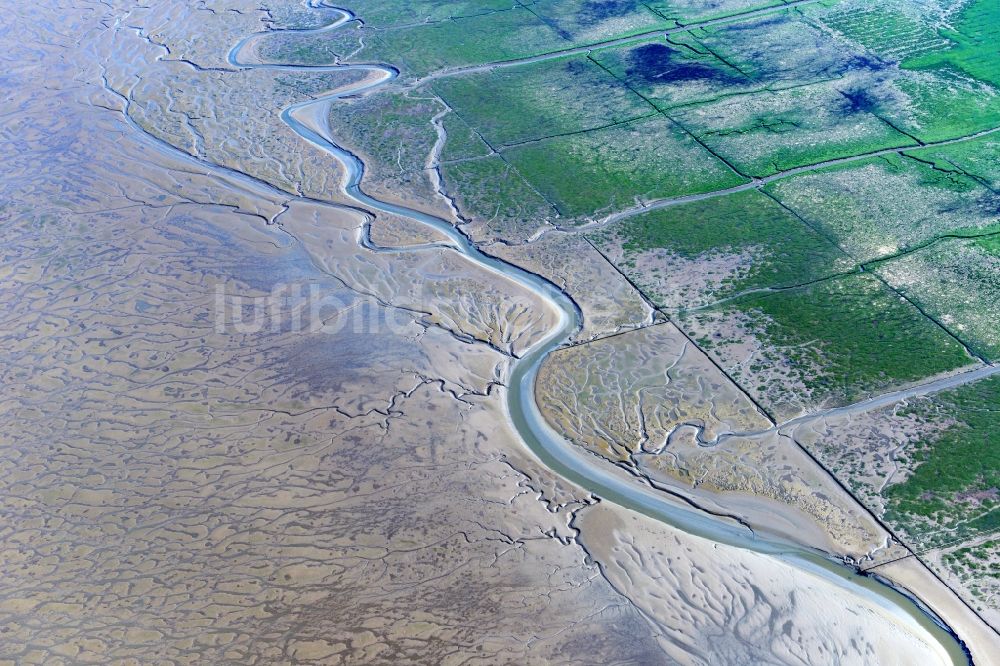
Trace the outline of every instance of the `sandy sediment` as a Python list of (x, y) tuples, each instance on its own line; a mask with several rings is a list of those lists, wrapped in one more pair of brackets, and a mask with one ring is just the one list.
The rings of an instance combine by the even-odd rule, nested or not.
[(448, 239), (442, 234), (426, 226), (404, 217), (390, 213), (378, 212), (373, 217), (369, 224), (369, 238), (374, 245), (384, 248), (400, 249), (428, 245), (434, 243), (446, 243)]
[(537, 400), (548, 422), (575, 444), (632, 469), (634, 473), (693, 500), (717, 513), (738, 516), (756, 529), (857, 560), (885, 547), (888, 535), (857, 503), (801, 450), (793, 440), (774, 432), (760, 438), (737, 435), (768, 430), (771, 425), (747, 396), (716, 368), (705, 355), (672, 324), (665, 323), (575, 346), (552, 354), (544, 363), (537, 385)]
[[(38, 4), (13, 7), (2, 53), (17, 116), (2, 166), (4, 360), (0, 364), (5, 396), (0, 407), (0, 502), (4, 511), (0, 658), (19, 663), (166, 661), (177, 663), (659, 663), (799, 663), (837, 658), (843, 663), (934, 664), (936, 648), (879, 611), (778, 560), (697, 540), (594, 498), (543, 468), (518, 443), (502, 412), (502, 368), (553, 326), (554, 312), (539, 297), (441, 248), (392, 255), (358, 246), (366, 215), (311, 202), (173, 152), (125, 121), (121, 91), (161, 68), (192, 67), (157, 62), (164, 54), (147, 31), (130, 28), (149, 10), (177, 51), (199, 58), (265, 20), (263, 13), (243, 2), (210, 8), (160, 2), (154, 9), (97, 5), (94, 12), (68, 12)], [(307, 181), (325, 183), (327, 163), (300, 162)], [(277, 127), (270, 121), (246, 127), (274, 139)], [(189, 78), (165, 76), (161, 84), (189, 85)]]
[(995, 666), (1000, 663), (1000, 655), (996, 648), (1000, 639), (995, 629), (991, 628), (967, 606), (953, 591), (943, 584), (922, 563), (911, 557), (878, 567), (875, 572), (903, 588), (917, 597), (938, 615), (946, 620), (948, 624), (962, 639), (971, 653), (975, 666)]
[(650, 324), (654, 319), (653, 308), (600, 254), (595, 248), (579, 235), (552, 232), (532, 242), (518, 245), (494, 244), (487, 247), (488, 252), (544, 277), (571, 295), (581, 311), (584, 320), (580, 331), (573, 336), (573, 342), (581, 342)]
[(544, 299), (496, 275), (478, 268), (473, 262), (449, 249), (432, 247), (417, 252), (386, 254), (369, 251), (356, 242), (365, 219), (359, 214), (352, 214), (350, 223), (340, 226), (331, 223), (322, 207), (306, 203), (295, 203), (282, 221), (282, 226), (302, 241), (318, 266), (348, 283), (352, 288), (417, 315), (428, 325), (442, 328), (464, 341), (480, 341), (505, 354), (519, 355), (547, 333), (555, 324), (558, 314)]
[[(669, 325), (660, 325), (565, 349), (548, 357), (537, 383), (538, 401), (548, 421), (575, 444), (604, 457), (645, 480), (676, 495), (680, 504), (691, 503), (717, 514), (736, 518), (761, 533), (828, 552), (865, 568), (902, 558), (909, 554), (865, 507), (799, 446), (800, 441), (809, 443), (836, 424), (849, 429), (828, 442), (828, 447), (843, 438), (845, 450), (863, 450), (866, 473), (881, 478), (892, 471), (886, 459), (920, 424), (886, 433), (887, 423), (866, 412), (808, 420), (791, 429), (772, 429), (747, 400)], [(957, 609), (961, 623), (981, 645), (992, 630), (970, 612), (953, 603), (941, 606), (940, 615), (948, 620)], [(959, 599), (941, 582), (928, 574), (913, 591), (918, 597)], [(890, 568), (878, 567), (888, 578), (896, 580)]]
[(911, 632), (909, 622), (862, 597), (844, 596), (843, 590), (810, 572), (776, 566), (772, 558), (714, 543), (679, 532), (635, 514), (615, 512), (600, 505), (585, 512), (577, 523), (581, 528), (581, 542), (602, 565), (601, 570), (609, 582), (635, 603), (658, 629), (654, 635), (669, 659), (682, 664), (772, 664), (795, 663), (920, 664), (947, 663), (947, 658), (926, 635)]

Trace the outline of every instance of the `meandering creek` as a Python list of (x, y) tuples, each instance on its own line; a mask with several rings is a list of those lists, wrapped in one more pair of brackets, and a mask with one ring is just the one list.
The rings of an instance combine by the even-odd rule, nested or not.
[[(380, 201), (365, 194), (361, 187), (364, 165), (359, 158), (336, 144), (328, 119), (330, 106), (340, 97), (366, 92), (390, 82), (398, 73), (390, 67), (379, 65), (296, 65), (255, 62), (240, 57), (250, 42), (279, 31), (249, 35), (232, 48), (227, 59), (235, 67), (311, 72), (361, 70), (377, 74), (358, 86), (292, 105), (282, 111), (282, 118), (299, 136), (337, 159), (347, 171), (343, 189), (361, 207), (400, 215), (432, 228), (448, 238), (452, 249), (478, 265), (539, 295), (559, 313), (559, 324), (519, 358), (513, 360), (505, 399), (510, 420), (526, 446), (555, 473), (598, 496), (644, 514), (680, 530), (720, 543), (773, 556), (786, 564), (819, 576), (893, 615), (901, 625), (935, 645), (955, 664), (969, 664), (968, 656), (955, 636), (927, 613), (918, 603), (895, 589), (819, 552), (760, 535), (739, 524), (685, 507), (654, 490), (638, 484), (594, 456), (578, 450), (546, 424), (535, 401), (534, 384), (540, 366), (548, 354), (563, 345), (582, 325), (581, 313), (571, 298), (545, 279), (484, 253), (449, 221), (402, 206)], [(296, 29), (291, 32), (313, 35), (334, 30), (354, 18), (350, 13), (340, 9), (341, 16), (326, 26), (313, 29)], [(337, 8), (315, 0), (311, 6), (329, 10)]]

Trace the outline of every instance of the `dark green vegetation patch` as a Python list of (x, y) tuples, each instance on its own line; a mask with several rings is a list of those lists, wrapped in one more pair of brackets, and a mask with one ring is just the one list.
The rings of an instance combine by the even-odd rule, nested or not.
[(903, 482), (888, 486), (885, 493), (889, 501), (887, 517), (916, 531), (914, 527), (930, 521), (942, 531), (921, 533), (917, 535), (924, 547), (967, 537), (983, 531), (1000, 529), (1000, 378), (994, 377), (935, 395), (915, 405), (907, 412), (920, 418), (950, 425), (937, 435), (926, 438), (910, 449), (909, 455), (914, 465), (913, 471)]

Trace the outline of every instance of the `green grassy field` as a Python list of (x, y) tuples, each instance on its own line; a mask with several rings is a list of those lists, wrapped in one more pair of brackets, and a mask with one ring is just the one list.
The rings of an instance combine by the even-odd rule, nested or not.
[(915, 248), (946, 235), (975, 235), (991, 229), (1000, 222), (1000, 201), (995, 194), (972, 179), (953, 171), (943, 171), (921, 161), (895, 156), (862, 161), (809, 173), (774, 182), (766, 188), (768, 192), (832, 238), (857, 260), (864, 262), (892, 256)]
[(680, 324), (695, 333), (704, 347), (758, 400), (779, 414), (788, 412), (790, 403), (813, 408), (854, 402), (876, 393), (972, 363), (962, 346), (915, 308), (868, 274), (853, 274), (801, 288), (767, 294), (752, 294), (708, 310), (682, 315)]
[(948, 42), (934, 27), (933, 17), (921, 12), (921, 6), (908, 0), (885, 0), (876, 4), (862, 0), (849, 0), (840, 2), (827, 1), (804, 9), (805, 14), (839, 35), (892, 62), (896, 62), (938, 49), (947, 47)]
[(996, 191), (1000, 191), (1000, 133), (999, 133), (960, 143), (912, 151), (907, 153), (933, 165), (935, 169), (943, 171), (956, 171), (975, 179), (983, 185)]
[(709, 2), (702, 0), (653, 0), (647, 5), (662, 16), (675, 22), (689, 24), (694, 21), (701, 21), (728, 16), (739, 13), (772, 7), (778, 7), (786, 3), (782, 0), (713, 0)]
[(910, 413), (921, 418), (953, 423), (941, 433), (920, 442), (910, 453), (914, 467), (913, 472), (903, 482), (888, 486), (885, 493), (889, 501), (887, 516), (890, 520), (909, 526), (911, 531), (918, 532), (913, 526), (931, 523), (949, 532), (924, 532), (921, 545), (928, 546), (1000, 527), (1000, 408), (1000, 378), (991, 378), (936, 395), (912, 407)]
[[(728, 196), (675, 206), (634, 216), (592, 235), (593, 240), (607, 255), (617, 258), (616, 265), (647, 292), (659, 306), (675, 309), (696, 307), (754, 289), (794, 286), (853, 269), (854, 263), (832, 243), (764, 194), (751, 190)], [(707, 277), (716, 272), (715, 279), (694, 281), (695, 276)]]
[(463, 214), (470, 220), (485, 223), (492, 232), (508, 237), (518, 238), (533, 231), (540, 223), (559, 219), (558, 211), (533, 189), (509, 163), (499, 156), (495, 155), (490, 157), (444, 165), (441, 169), (446, 188), (454, 197)]
[(662, 37), (641, 43), (603, 49), (592, 52), (590, 56), (610, 73), (660, 109), (669, 109), (675, 106), (707, 101), (752, 89), (754, 83), (739, 70), (729, 65), (705, 49), (699, 47), (690, 36), (672, 35), (669, 39)]
[(948, 239), (897, 259), (876, 264), (874, 270), (967, 344), (974, 352), (991, 361), (1000, 361), (1000, 283), (1000, 235), (1000, 227), (991, 236), (969, 239)]
[(832, 83), (818, 83), (812, 85), (773, 92), (765, 91), (686, 108), (672, 115), (714, 152), (726, 159), (744, 174), (761, 177), (804, 165), (812, 165), (840, 157), (867, 153), (886, 148), (917, 145), (914, 140), (892, 128)]
[(966, 136), (1000, 126), (1000, 90), (991, 85), (969, 77), (949, 66), (924, 71), (908, 72), (895, 81), (893, 94), (900, 99), (878, 103), (877, 110), (880, 115), (895, 126), (926, 143), (944, 141)]
[(850, 43), (867, 48), (880, 62), (898, 64), (901, 70), (884, 70), (880, 79), (867, 87), (873, 109), (894, 125), (925, 142), (939, 141), (964, 136), (1000, 125), (1000, 65), (996, 45), (1000, 39), (1000, 6), (994, 0), (977, 0), (967, 3), (953, 15), (949, 4), (891, 1), (877, 4), (853, 1), (821, 4), (810, 8), (805, 12)]
[(345, 0), (339, 5), (362, 17), (367, 25), (376, 28), (396, 28), (424, 23), (433, 23), (453, 19), (489, 16), (511, 10), (518, 5), (510, 0), (414, 0), (402, 3), (397, 0)]
[(993, 0), (973, 0), (958, 13), (957, 19), (952, 22), (953, 29), (940, 29), (939, 34), (951, 43), (946, 47), (910, 57), (901, 62), (904, 68), (917, 69), (955, 68), (976, 79), (1000, 86), (1000, 60), (997, 46), (1000, 42), (1000, 4)]
[(407, 76), (422, 76), (437, 70), (521, 58), (571, 46), (572, 45), (527, 8), (519, 6), (509, 10), (476, 15), (433, 23), (408, 25), (383, 32), (375, 32), (370, 35), (367, 48), (358, 56), (362, 60), (379, 60), (391, 63), (403, 70)]
[(673, 39), (693, 50), (711, 54), (740, 72), (758, 86), (767, 86), (773, 89), (842, 78), (848, 73), (872, 69), (876, 64), (860, 49), (851, 48), (847, 43), (835, 39), (796, 10), (785, 10), (748, 21), (693, 30), (688, 36), (678, 35)]
[(439, 101), (428, 95), (398, 93), (394, 94), (370, 96), (333, 105), (330, 115), (330, 125), (335, 135), (353, 150), (362, 152), (368, 160), (369, 176), (376, 178), (421, 170), (437, 139), (437, 133), (428, 121), (444, 108)]
[(434, 91), (471, 126), (477, 129), (488, 143), (496, 148), (511, 144), (611, 125), (655, 113), (655, 109), (587, 57), (572, 57), (446, 79), (433, 84)]
[(454, 113), (449, 113), (441, 120), (447, 135), (447, 140), (442, 148), (440, 159), (443, 161), (467, 159), (486, 156), (491, 153), (491, 149), (468, 123)]
[(639, 0), (535, 0), (530, 6), (531, 10), (566, 40), (575, 44), (585, 44), (594, 43), (668, 27), (674, 23), (654, 11), (648, 4)]
[(726, 188), (747, 182), (668, 120), (658, 115), (608, 128), (521, 145), (504, 152), (505, 158), (568, 218), (597, 217), (632, 206), (637, 202)]
[(351, 24), (333, 32), (310, 36), (305, 36), (292, 33), (275, 35), (260, 41), (258, 45), (258, 52), (261, 59), (267, 62), (310, 65), (332, 64), (359, 48), (361, 33), (356, 24)]

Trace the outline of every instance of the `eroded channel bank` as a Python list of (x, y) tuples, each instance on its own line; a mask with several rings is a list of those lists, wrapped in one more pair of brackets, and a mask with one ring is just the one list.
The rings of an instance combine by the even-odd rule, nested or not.
[[(921, 604), (895, 589), (834, 560), (824, 554), (757, 534), (742, 526), (677, 505), (652, 489), (641, 487), (594, 458), (581, 453), (546, 424), (534, 399), (534, 383), (540, 366), (548, 354), (562, 346), (582, 325), (582, 314), (572, 299), (557, 287), (541, 277), (484, 253), (447, 220), (370, 197), (360, 188), (365, 169), (361, 159), (336, 143), (328, 120), (330, 107), (340, 98), (367, 92), (393, 81), (398, 71), (386, 65), (297, 65), (248, 61), (241, 56), (252, 41), (283, 31), (275, 30), (247, 36), (230, 50), (228, 60), (235, 67), (310, 72), (355, 70), (377, 74), (359, 85), (288, 106), (280, 116), (300, 137), (337, 159), (345, 168), (344, 192), (362, 208), (397, 214), (429, 227), (447, 237), (453, 249), (482, 268), (514, 282), (542, 297), (559, 315), (559, 323), (525, 353), (511, 362), (506, 400), (509, 419), (527, 447), (554, 472), (602, 498), (644, 514), (680, 530), (722, 544), (772, 556), (787, 564), (832, 582), (881, 609), (909, 631), (935, 646), (941, 660), (956, 664), (971, 663), (968, 654), (952, 631), (934, 619)], [(310, 7), (339, 10), (342, 16), (320, 28), (290, 30), (301, 35), (333, 31), (353, 19), (352, 13), (315, 0)]]

